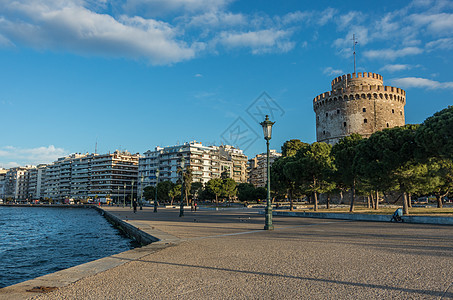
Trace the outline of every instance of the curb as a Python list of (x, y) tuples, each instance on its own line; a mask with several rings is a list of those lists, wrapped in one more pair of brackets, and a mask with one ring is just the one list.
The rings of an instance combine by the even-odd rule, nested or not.
[[(358, 214), (336, 213), (326, 213), (304, 212), (295, 212), (273, 211), (273, 215), (278, 216), (286, 216), (299, 217), (312, 218), (335, 219), (349, 220), (360, 221), (383, 222), (390, 222), (392, 218), (392, 215), (374, 215)], [(453, 217), (422, 216), (403, 216), (402, 218), (405, 223), (423, 224), (442, 225), (453, 225)], [(260, 214), (264, 214), (264, 211), (260, 211)]]

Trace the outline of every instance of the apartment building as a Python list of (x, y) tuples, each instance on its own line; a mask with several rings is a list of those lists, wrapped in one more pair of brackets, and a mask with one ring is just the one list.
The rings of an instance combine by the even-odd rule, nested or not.
[[(253, 184), (256, 187), (265, 187), (267, 182), (267, 153), (261, 153), (252, 158), (248, 162), (248, 173), (249, 183)], [(271, 166), (274, 161), (283, 154), (277, 152), (276, 150), (270, 150), (269, 157), (269, 165)]]
[(32, 166), (26, 166), (24, 167), (18, 167), (12, 168), (7, 171), (5, 175), (4, 192), (4, 198), (9, 199), (15, 201), (25, 201), (29, 198), (28, 189), (28, 170), (32, 168)]
[(29, 200), (35, 200), (40, 198), (43, 194), (44, 183), (45, 173), (47, 165), (45, 164), (41, 164), (36, 167), (32, 168), (28, 170), (28, 190)]
[(5, 193), (5, 185), (6, 179), (5, 181), (6, 175), (6, 174), (8, 170), (1, 168), (0, 169), (0, 199), (4, 199)]
[(105, 198), (109, 197), (116, 201), (120, 200), (122, 196), (137, 193), (137, 189), (138, 167), (140, 155), (138, 154), (132, 154), (126, 151), (114, 151), (116, 152), (106, 154), (93, 156), (91, 163), (91, 173), (89, 177), (89, 185), (90, 189), (87, 195), (92, 198)]
[(159, 170), (159, 181), (168, 181), (176, 182), (180, 176), (177, 171), (181, 164), (182, 157), (184, 158), (185, 166), (190, 166), (192, 170), (193, 182), (202, 182), (203, 184), (214, 178), (220, 177), (222, 173), (226, 171), (230, 177), (239, 182), (246, 182), (246, 170), (247, 158), (241, 150), (228, 145), (216, 146), (204, 146), (201, 142), (192, 141), (184, 144), (166, 147), (156, 147), (154, 151), (148, 150), (139, 161), (139, 171), (138, 175), (139, 181), (139, 192), (146, 186), (155, 186), (157, 181), (156, 171)]

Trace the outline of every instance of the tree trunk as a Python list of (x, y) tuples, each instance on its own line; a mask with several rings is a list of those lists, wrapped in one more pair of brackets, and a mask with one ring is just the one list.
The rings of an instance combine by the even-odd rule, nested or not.
[(375, 202), (374, 209), (377, 210), (379, 209), (379, 193), (376, 189), (375, 194)]
[(411, 193), (408, 193), (408, 207), (411, 208), (412, 206), (411, 197)]
[(215, 195), (216, 199), (216, 206), (218, 206), (218, 195), (217, 194)]
[(372, 196), (371, 194), (367, 196), (367, 207), (368, 209), (372, 207), (373, 205), (373, 201)]
[(355, 179), (353, 182), (353, 185), (351, 189), (351, 193), (350, 210), (348, 211), (352, 212), (354, 211), (354, 207), (355, 193)]
[(171, 201), (170, 206), (173, 206), (174, 197), (171, 197)]
[(407, 201), (407, 195), (404, 191), (403, 196), (403, 215), (409, 215), (409, 211)]
[(442, 197), (438, 194), (436, 194), (437, 206), (437, 208), (443, 208), (443, 204)]
[(340, 191), (340, 199), (338, 204), (341, 205), (343, 202), (343, 191)]
[(289, 198), (290, 202), (290, 211), (293, 211), (294, 209), (293, 204), (292, 191), (290, 190), (288, 190), (288, 194), (290, 199)]
[(314, 211), (317, 211), (318, 209), (318, 205), (317, 192), (314, 192), (313, 195), (314, 207)]
[(326, 202), (326, 208), (329, 209), (330, 209), (330, 195), (328, 192)]

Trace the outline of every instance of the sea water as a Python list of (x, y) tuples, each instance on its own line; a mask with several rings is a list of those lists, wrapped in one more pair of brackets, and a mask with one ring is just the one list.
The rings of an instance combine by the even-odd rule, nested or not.
[(14, 207), (0, 206), (0, 288), (38, 277), (47, 274), (132, 249), (134, 245), (131, 240), (123, 235), (95, 210), (86, 208), (26, 207)]

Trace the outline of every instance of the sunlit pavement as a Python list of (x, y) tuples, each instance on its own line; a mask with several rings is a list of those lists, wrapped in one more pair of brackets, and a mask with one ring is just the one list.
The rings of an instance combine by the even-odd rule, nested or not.
[(364, 222), (286, 217), (274, 217), (275, 231), (263, 231), (264, 216), (258, 215), (256, 210), (185, 212), (185, 216), (180, 219), (178, 209), (161, 209), (156, 213), (149, 207), (134, 214), (129, 208), (105, 207), (104, 209), (137, 227), (145, 225), (165, 233), (174, 239), (167, 248), (87, 278), (48, 294), (40, 295), (39, 299), (267, 299), (440, 299), (453, 298), (453, 227), (449, 226)]

